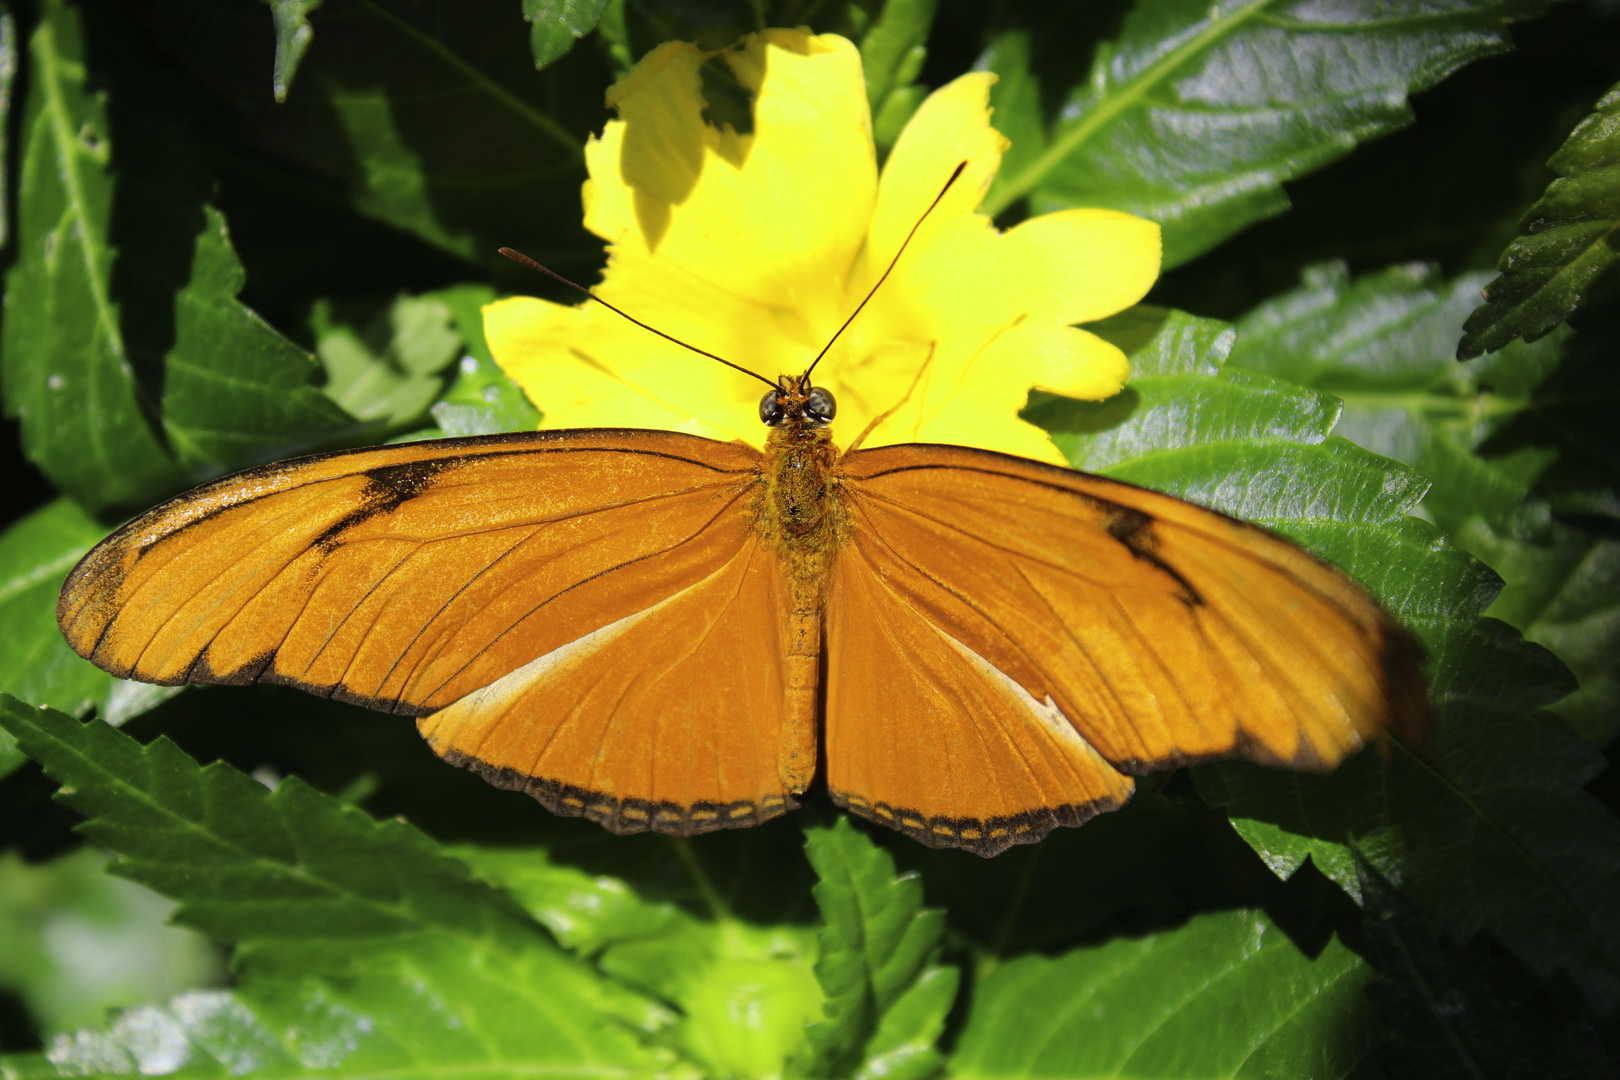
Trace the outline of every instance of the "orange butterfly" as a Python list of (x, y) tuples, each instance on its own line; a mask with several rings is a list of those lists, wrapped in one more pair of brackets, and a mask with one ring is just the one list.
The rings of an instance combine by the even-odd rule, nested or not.
[(66, 580), (57, 613), (65, 637), (79, 653), (116, 676), (164, 684), (275, 682), (417, 719), (433, 750), (500, 786), (527, 791), (555, 813), (585, 816), (616, 832), (694, 833), (757, 824), (791, 809), (819, 772), (836, 803), (925, 843), (991, 855), (1124, 804), (1136, 774), (1223, 756), (1324, 771), (1389, 727), (1415, 739), (1427, 717), (1418, 646), (1361, 586), (1289, 541), (1216, 512), (1116, 481), (983, 450), (919, 443), (839, 452), (826, 427), (836, 405), (806, 374), (777, 381), (759, 410), (771, 429), (765, 450), (659, 430), (550, 431), (441, 440), (315, 456), (246, 471), (200, 487), (136, 518), (92, 550)]

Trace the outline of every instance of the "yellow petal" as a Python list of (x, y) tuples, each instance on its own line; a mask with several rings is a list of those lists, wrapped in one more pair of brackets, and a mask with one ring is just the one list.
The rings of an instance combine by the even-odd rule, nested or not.
[[(1128, 360), (1118, 348), (1093, 334), (1072, 327), (1025, 324), (994, 334), (987, 340), (960, 339), (937, 346), (925, 372), (897, 410), (866, 441), (871, 446), (910, 441), (943, 442), (973, 446), (1061, 463), (1063, 458), (1041, 430), (1018, 418), (1031, 388), (1096, 401), (1118, 392), (1129, 374)], [(892, 407), (893, 401), (873, 409), (873, 413)], [(892, 376), (887, 385), (892, 389), (899, 381)]]
[(972, 394), (972, 378), (986, 378), (1085, 400), (1100, 400), (1119, 392), (1130, 375), (1129, 362), (1120, 348), (1089, 332), (1068, 326), (1025, 324), (999, 336), (980, 354), (965, 392)]
[(950, 335), (1025, 322), (1062, 325), (1090, 321), (1118, 312), (1142, 299), (1158, 275), (1161, 253), (1159, 225), (1123, 212), (1098, 209), (1075, 209), (1035, 217), (1000, 235), (991, 230), (960, 229), (936, 239), (906, 271), (901, 284), (910, 300), (909, 317), (932, 326), (937, 334)]
[(656, 337), (601, 308), (570, 308), (529, 297), (502, 300), (483, 308), (486, 339), (502, 368), (543, 412), (545, 428), (624, 427), (679, 430), (727, 441), (741, 437), (762, 446), (763, 432), (757, 420), (757, 401), (764, 388), (740, 374)]
[[(883, 169), (868, 240), (869, 272), (873, 280), (884, 271), (923, 212), (932, 204), (956, 167), (965, 161), (968, 166), (919, 231), (902, 265), (915, 265), (912, 255), (927, 247), (933, 234), (957, 228), (974, 218), (973, 214), (994, 176), (1008, 141), (990, 126), (989, 91), (996, 77), (988, 73), (969, 73), (936, 90), (923, 103), (900, 134)], [(988, 220), (980, 216), (976, 228), (988, 228)]]
[(640, 214), (658, 215), (660, 208), (686, 200), (704, 169), (705, 149), (712, 136), (703, 123), (700, 69), (708, 54), (687, 43), (669, 42), (656, 47), (608, 90), (607, 103), (624, 119), (608, 123), (601, 138), (591, 138), (586, 147), (586, 163), (591, 178), (584, 187), (585, 227), (614, 244), (633, 243), (641, 231), (660, 234), (668, 221), (640, 222)]
[(743, 85), (755, 93), (752, 134), (721, 133), (703, 122), (699, 68), (708, 55), (692, 46), (664, 45), (650, 54), (608, 93), (620, 116), (586, 152), (590, 173), (587, 226), (630, 256), (652, 254), (715, 286), (760, 303), (796, 308), (809, 320), (834, 323), (843, 302), (844, 281), (861, 246), (876, 187), (875, 158), (858, 51), (843, 37), (774, 30), (746, 37), (742, 49), (721, 54)]

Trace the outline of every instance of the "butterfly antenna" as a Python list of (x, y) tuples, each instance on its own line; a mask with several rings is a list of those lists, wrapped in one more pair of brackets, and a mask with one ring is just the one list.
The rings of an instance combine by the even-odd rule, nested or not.
[(716, 361), (726, 366), (757, 379), (774, 388), (776, 383), (750, 370), (713, 353), (692, 345), (643, 322), (595, 294), (591, 290), (564, 277), (522, 253), (507, 247), (500, 247), (499, 254), (539, 272), (595, 301), (639, 327), (677, 345)]
[(864, 308), (878, 289), (890, 275), (915, 234), (964, 171), (968, 162), (964, 160), (959, 163), (936, 197), (915, 223), (883, 274), (857, 307), (830, 339), (805, 372), (803, 377), (806, 381), (815, 367)]

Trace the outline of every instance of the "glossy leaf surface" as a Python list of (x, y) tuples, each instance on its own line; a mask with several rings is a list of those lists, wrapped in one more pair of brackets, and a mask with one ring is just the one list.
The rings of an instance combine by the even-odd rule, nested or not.
[[(1079, 206), (1104, 206), (1136, 213), (1161, 223), (1165, 230), (1165, 266), (1172, 267), (1210, 249), (1247, 225), (1288, 209), (1282, 182), (1321, 167), (1366, 140), (1411, 122), (1407, 95), (1431, 85), (1468, 62), (1507, 49), (1506, 23), (1537, 11), (1533, 3), (1485, 1), (1393, 11), (1377, 0), (1323, 6), (1286, 0), (1250, 0), (1212, 5), (1194, 0), (1133, 5), (1114, 39), (1097, 47), (1087, 78), (1075, 79), (1036, 153), (1019, 148), (1013, 167), (1003, 169), (985, 204), (995, 214), (1027, 196), (1034, 213)], [(995, 44), (990, 66), (1005, 82), (991, 97), (1008, 134), (1031, 132), (1043, 103), (1030, 89), (1028, 40)]]

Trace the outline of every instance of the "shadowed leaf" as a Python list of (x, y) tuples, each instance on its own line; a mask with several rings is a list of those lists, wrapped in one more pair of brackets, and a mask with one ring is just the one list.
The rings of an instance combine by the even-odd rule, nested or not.
[(1464, 360), (1497, 350), (1518, 337), (1533, 342), (1566, 319), (1578, 321), (1590, 306), (1620, 297), (1620, 88), (1619, 84), (1602, 97), (1546, 166), (1559, 175), (1520, 222), (1520, 235), (1503, 253), (1498, 267), (1502, 275), (1483, 287), (1485, 302), (1468, 317), (1455, 355)]

